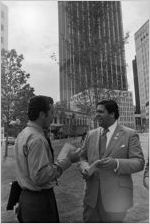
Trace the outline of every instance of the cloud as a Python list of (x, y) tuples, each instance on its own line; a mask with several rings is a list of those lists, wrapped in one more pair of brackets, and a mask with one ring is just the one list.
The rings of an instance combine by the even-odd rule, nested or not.
[(58, 92), (59, 94), (59, 77), (58, 66), (57, 66), (54, 64), (48, 63), (50, 64), (45, 63), (39, 64), (41, 63), (34, 63), (27, 62), (23, 64), (23, 66), (26, 71), (26, 72), (30, 73), (31, 76), (30, 77), (29, 82), (31, 85), (35, 90), (35, 94), (39, 94), (46, 95), (50, 96), (54, 98), (54, 101), (58, 101), (59, 97)]
[(122, 1), (122, 6), (123, 22), (124, 30), (125, 32), (129, 30), (129, 31), (134, 33), (149, 19), (150, 15), (150, 1), (146, 0), (148, 1)]
[[(135, 57), (136, 52), (135, 51), (135, 46), (134, 35), (143, 24), (149, 19), (150, 11), (150, 2), (148, 1), (139, 1), (133, 0), (135, 1), (122, 1), (122, 11), (123, 23), (124, 33), (129, 32), (130, 35), (128, 41), (129, 43), (125, 45), (125, 51), (127, 67), (127, 74), (128, 84), (129, 90), (133, 92), (133, 97), (135, 96), (134, 89), (133, 72), (132, 65), (132, 61)], [(135, 98), (134, 101), (135, 103)]]
[(57, 64), (50, 60), (50, 55), (54, 52), (58, 53), (58, 15), (57, 2), (45, 1), (9, 1), (5, 1), (8, 6), (9, 16), (9, 49), (15, 48), (18, 54), (23, 54), (24, 58), (23, 63), (23, 68), (26, 72), (30, 73), (30, 77), (29, 82), (34, 88), (36, 94), (42, 94), (49, 95), (53, 97), (55, 101), (59, 99), (59, 70)]

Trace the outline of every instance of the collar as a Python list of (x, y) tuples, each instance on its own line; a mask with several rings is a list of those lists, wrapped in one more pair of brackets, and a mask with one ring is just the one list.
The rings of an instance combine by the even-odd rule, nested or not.
[(27, 125), (28, 127), (32, 127), (36, 129), (43, 134), (44, 134), (43, 128), (36, 123), (37, 122), (32, 121), (28, 121)]
[(116, 128), (118, 123), (117, 120), (112, 124), (112, 125), (108, 127), (109, 131), (113, 133), (114, 132)]

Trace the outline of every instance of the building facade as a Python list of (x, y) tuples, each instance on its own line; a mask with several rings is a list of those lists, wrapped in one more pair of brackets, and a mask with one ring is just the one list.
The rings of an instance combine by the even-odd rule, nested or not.
[(0, 2), (1, 18), (1, 49), (4, 48), (6, 50), (8, 50), (8, 10), (7, 6)]
[(57, 102), (55, 105), (55, 113), (53, 122), (51, 125), (51, 133), (53, 133), (55, 138), (61, 138), (70, 136), (80, 136), (87, 132), (91, 127), (90, 118), (84, 113), (78, 111), (74, 111), (66, 109), (65, 107), (60, 104), (62, 103)]
[(71, 97), (89, 88), (95, 87), (103, 88), (121, 90), (128, 90), (127, 83), (125, 60), (125, 56), (123, 40), (123, 27), (122, 20), (121, 3), (117, 1), (58, 1), (59, 17), (59, 50), (60, 72), (60, 100), (69, 102)]
[(149, 120), (149, 19), (135, 34), (134, 36), (135, 40), (136, 55), (137, 67), (138, 78), (140, 101), (140, 109), (141, 113), (142, 125), (148, 126)]

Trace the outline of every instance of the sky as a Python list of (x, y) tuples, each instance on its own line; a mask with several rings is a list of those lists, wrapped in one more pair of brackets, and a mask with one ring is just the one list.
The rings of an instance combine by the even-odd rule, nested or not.
[[(23, 54), (24, 58), (22, 65), (24, 70), (30, 74), (29, 82), (35, 90), (35, 94), (39, 94), (46, 95), (53, 97), (54, 101), (59, 101), (59, 67), (58, 63), (59, 59), (58, 32), (58, 2), (54, 0), (50, 1), (23, 1), (20, 0), (16, 1), (1, 1), (8, 6), (8, 21), (9, 19), (8, 28), (8, 49), (16, 49), (18, 54)], [(134, 34), (150, 17), (150, 0), (138, 0), (140, 1), (132, 0), (133, 1), (122, 0), (122, 10), (123, 24), (124, 34), (129, 33), (128, 44), (125, 45), (125, 51), (127, 67), (127, 74), (128, 84), (129, 90), (133, 92), (133, 98), (134, 96), (134, 85), (133, 80), (132, 61), (135, 56)], [(57, 62), (51, 59), (51, 56), (55, 51), (56, 53)]]

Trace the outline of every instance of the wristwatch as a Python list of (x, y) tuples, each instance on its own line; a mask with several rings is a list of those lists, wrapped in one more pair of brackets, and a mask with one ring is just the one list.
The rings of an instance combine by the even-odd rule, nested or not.
[(63, 169), (56, 163), (53, 164), (53, 165), (57, 170), (57, 171), (59, 174), (60, 176), (63, 172)]

